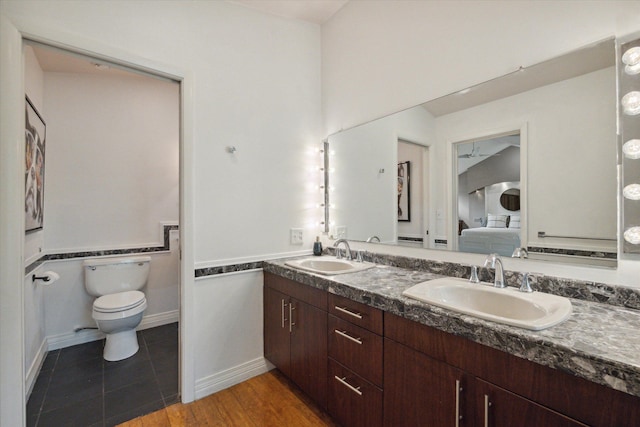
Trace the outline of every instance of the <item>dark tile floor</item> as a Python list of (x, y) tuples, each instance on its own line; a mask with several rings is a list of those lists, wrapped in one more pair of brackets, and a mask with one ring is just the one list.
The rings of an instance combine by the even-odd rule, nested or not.
[(140, 349), (133, 357), (117, 362), (106, 362), (102, 356), (104, 340), (84, 344), (52, 351), (48, 353), (35, 384), (27, 405), (27, 426), (40, 427), (56, 426), (108, 427), (163, 408), (179, 401), (178, 390), (178, 323), (138, 331), (138, 337)]

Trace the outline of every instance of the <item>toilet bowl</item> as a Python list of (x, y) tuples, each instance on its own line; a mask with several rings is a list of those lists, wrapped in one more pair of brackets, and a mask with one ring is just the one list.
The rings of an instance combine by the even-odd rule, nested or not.
[(135, 354), (139, 348), (136, 332), (136, 328), (141, 322), (147, 303), (144, 293), (137, 291), (126, 291), (99, 297), (94, 301), (92, 315), (100, 331), (106, 335), (106, 339), (103, 356), (106, 361), (116, 361), (125, 359)]
[(145, 295), (141, 290), (147, 282), (151, 257), (145, 256), (139, 257), (95, 259), (87, 260), (83, 262), (85, 274), (85, 287), (88, 293), (97, 297), (93, 303), (92, 310), (92, 316), (101, 332), (105, 333), (106, 339), (103, 356), (106, 361), (118, 361), (133, 356), (139, 349), (136, 332), (136, 328), (142, 320), (144, 311), (147, 307), (147, 301)]

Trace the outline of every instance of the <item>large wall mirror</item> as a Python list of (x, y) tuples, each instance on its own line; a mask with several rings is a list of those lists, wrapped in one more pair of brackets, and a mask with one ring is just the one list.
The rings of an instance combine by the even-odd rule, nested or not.
[(498, 252), (508, 257), (516, 246), (528, 248), (530, 258), (615, 267), (617, 256), (617, 166), (615, 42), (612, 38), (458, 92), (332, 135), (328, 139), (331, 151), (330, 235), (336, 238), (429, 248), (481, 253)]

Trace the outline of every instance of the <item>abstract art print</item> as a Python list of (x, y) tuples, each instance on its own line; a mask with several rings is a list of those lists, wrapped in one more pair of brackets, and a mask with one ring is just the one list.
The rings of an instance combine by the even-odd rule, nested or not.
[(410, 221), (410, 161), (405, 161), (407, 162), (398, 163), (398, 181), (397, 185), (398, 195), (398, 221)]
[(25, 138), (25, 143), (26, 147), (25, 154), (25, 229), (26, 232), (42, 229), (43, 225), (44, 195), (45, 149), (46, 124), (28, 97), (26, 97)]

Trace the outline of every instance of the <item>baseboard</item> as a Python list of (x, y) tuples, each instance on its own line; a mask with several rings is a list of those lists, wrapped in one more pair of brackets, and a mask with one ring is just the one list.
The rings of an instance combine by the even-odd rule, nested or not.
[[(47, 347), (48, 351), (56, 350), (58, 349), (86, 343), (102, 339), (106, 336), (96, 329), (86, 329), (76, 332), (70, 332), (46, 337)], [(179, 309), (170, 311), (144, 316), (137, 330), (142, 330), (176, 322), (179, 320)]]
[(195, 398), (199, 399), (227, 388), (247, 380), (258, 375), (268, 372), (273, 367), (263, 356), (255, 359), (201, 379), (196, 380)]
[(144, 316), (137, 330), (142, 330), (160, 326), (172, 323), (179, 322), (179, 310), (173, 310), (171, 311)]
[(37, 352), (36, 356), (32, 362), (26, 374), (25, 383), (25, 401), (28, 401), (30, 395), (32, 391), (36, 381), (45, 359), (47, 352), (47, 339), (45, 338), (42, 342)]

